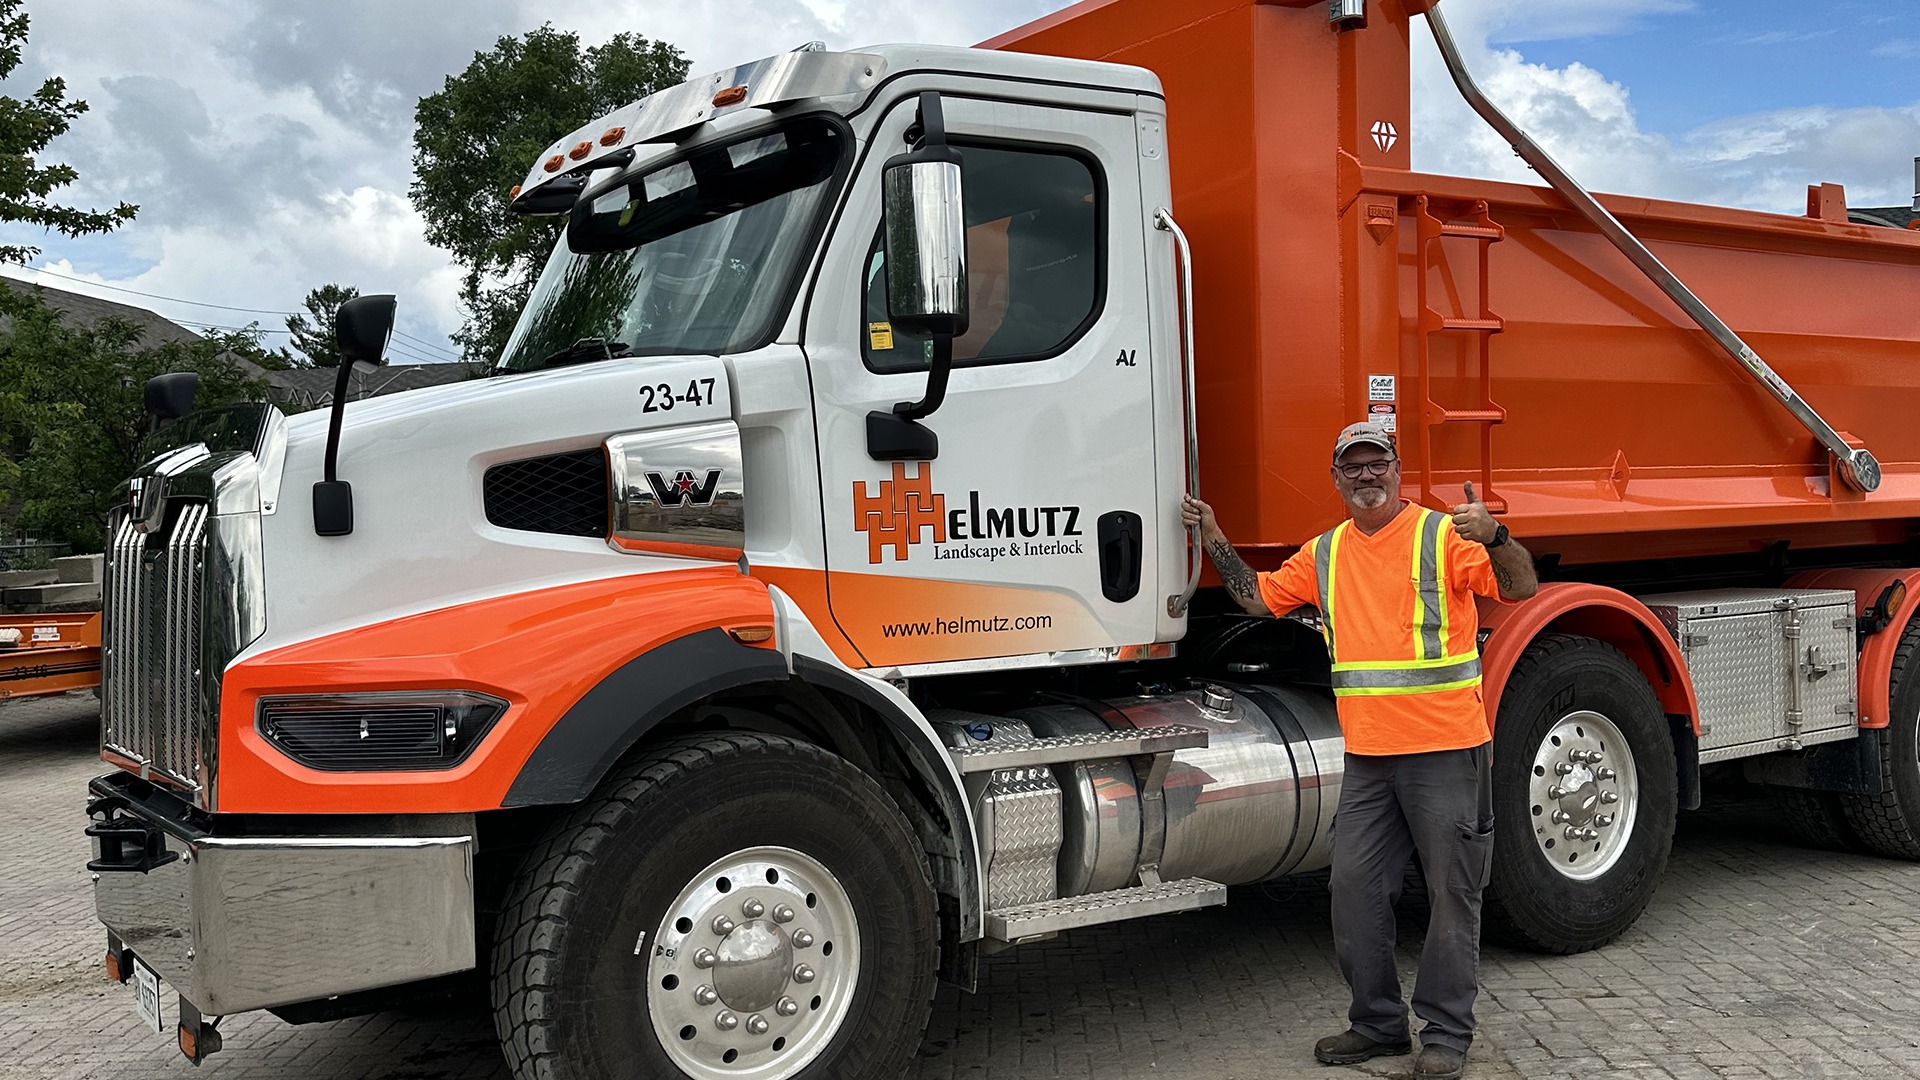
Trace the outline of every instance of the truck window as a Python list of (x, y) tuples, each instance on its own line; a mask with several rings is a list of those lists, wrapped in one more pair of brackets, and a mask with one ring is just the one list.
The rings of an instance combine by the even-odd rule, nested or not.
[[(962, 171), (966, 202), (970, 325), (967, 333), (954, 341), (955, 366), (1046, 359), (1068, 348), (1096, 318), (1104, 293), (1104, 184), (1095, 164), (1067, 152), (961, 145)], [(870, 371), (889, 373), (925, 369), (928, 364), (928, 342), (923, 338), (895, 332), (887, 317), (883, 240), (877, 228), (865, 269), (863, 357)]]

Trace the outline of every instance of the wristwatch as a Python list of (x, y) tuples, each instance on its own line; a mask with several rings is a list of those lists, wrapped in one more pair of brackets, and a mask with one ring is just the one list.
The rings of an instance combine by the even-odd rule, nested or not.
[(1510, 536), (1508, 528), (1503, 524), (1498, 524), (1493, 539), (1484, 543), (1484, 547), (1490, 550), (1500, 547), (1508, 543)]

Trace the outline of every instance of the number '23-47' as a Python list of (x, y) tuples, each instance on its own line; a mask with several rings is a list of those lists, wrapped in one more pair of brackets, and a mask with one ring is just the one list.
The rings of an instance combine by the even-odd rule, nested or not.
[(648, 413), (671, 410), (678, 404), (697, 406), (713, 403), (715, 378), (690, 380), (683, 394), (676, 395), (668, 383), (640, 386), (640, 393), (643, 399), (643, 412)]

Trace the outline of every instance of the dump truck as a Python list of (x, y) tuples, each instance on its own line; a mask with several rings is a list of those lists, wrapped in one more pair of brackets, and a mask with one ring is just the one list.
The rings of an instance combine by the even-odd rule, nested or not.
[[(561, 235), (492, 378), (284, 417), (268, 406), (195, 414), (164, 385), (155, 410), (172, 417), (113, 517), (107, 578), (102, 758), (89, 809), (107, 968), (195, 1062), (220, 1048), (220, 1017), (262, 1008), (295, 1022), (350, 1015), (482, 983), (516, 1077), (892, 1077), (914, 1057), (937, 979), (971, 987), (982, 956), (1086, 926), (1225, 902), (1230, 888), (1323, 869), (1345, 762), (1324, 647), (1311, 611), (1255, 620), (1232, 611), (1178, 515), (1182, 493), (1204, 493), (1251, 564), (1269, 568), (1344, 516), (1326, 473), (1333, 434), (1364, 417), (1396, 428), (1407, 501), (1443, 508), (1468, 484), (1539, 559), (1539, 595), (1486, 613), (1478, 643), (1499, 821), (1487, 901), (1490, 930), (1547, 953), (1595, 949), (1623, 933), (1656, 895), (1679, 813), (1717, 776), (1777, 792), (1781, 820), (1827, 841), (1920, 857), (1919, 429), (1920, 233), (1850, 222), (1843, 190), (1812, 185), (1804, 217), (1588, 193), (1477, 90), (1431, 0), (1090, 0), (976, 47), (806, 48), (690, 79), (559, 136), (511, 194), (511, 211), (554, 220)], [(1409, 51), (1430, 30), (1469, 99), (1541, 175), (1538, 186), (1412, 172)], [(343, 306), (336, 330), (347, 363), (379, 363), (396, 301), (371, 295)]]

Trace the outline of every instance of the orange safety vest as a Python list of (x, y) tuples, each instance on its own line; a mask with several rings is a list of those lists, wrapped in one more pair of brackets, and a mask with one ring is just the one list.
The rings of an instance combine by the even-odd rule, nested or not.
[(1349, 752), (1367, 755), (1414, 753), (1478, 746), (1490, 737), (1482, 700), (1476, 595), (1498, 595), (1486, 549), (1458, 538), (1444, 513), (1409, 505), (1383, 529), (1369, 537), (1346, 521), (1311, 541), (1278, 572), (1262, 575), (1262, 594), (1275, 611), (1284, 610), (1288, 602), (1316, 604), (1332, 666), (1332, 683)]

